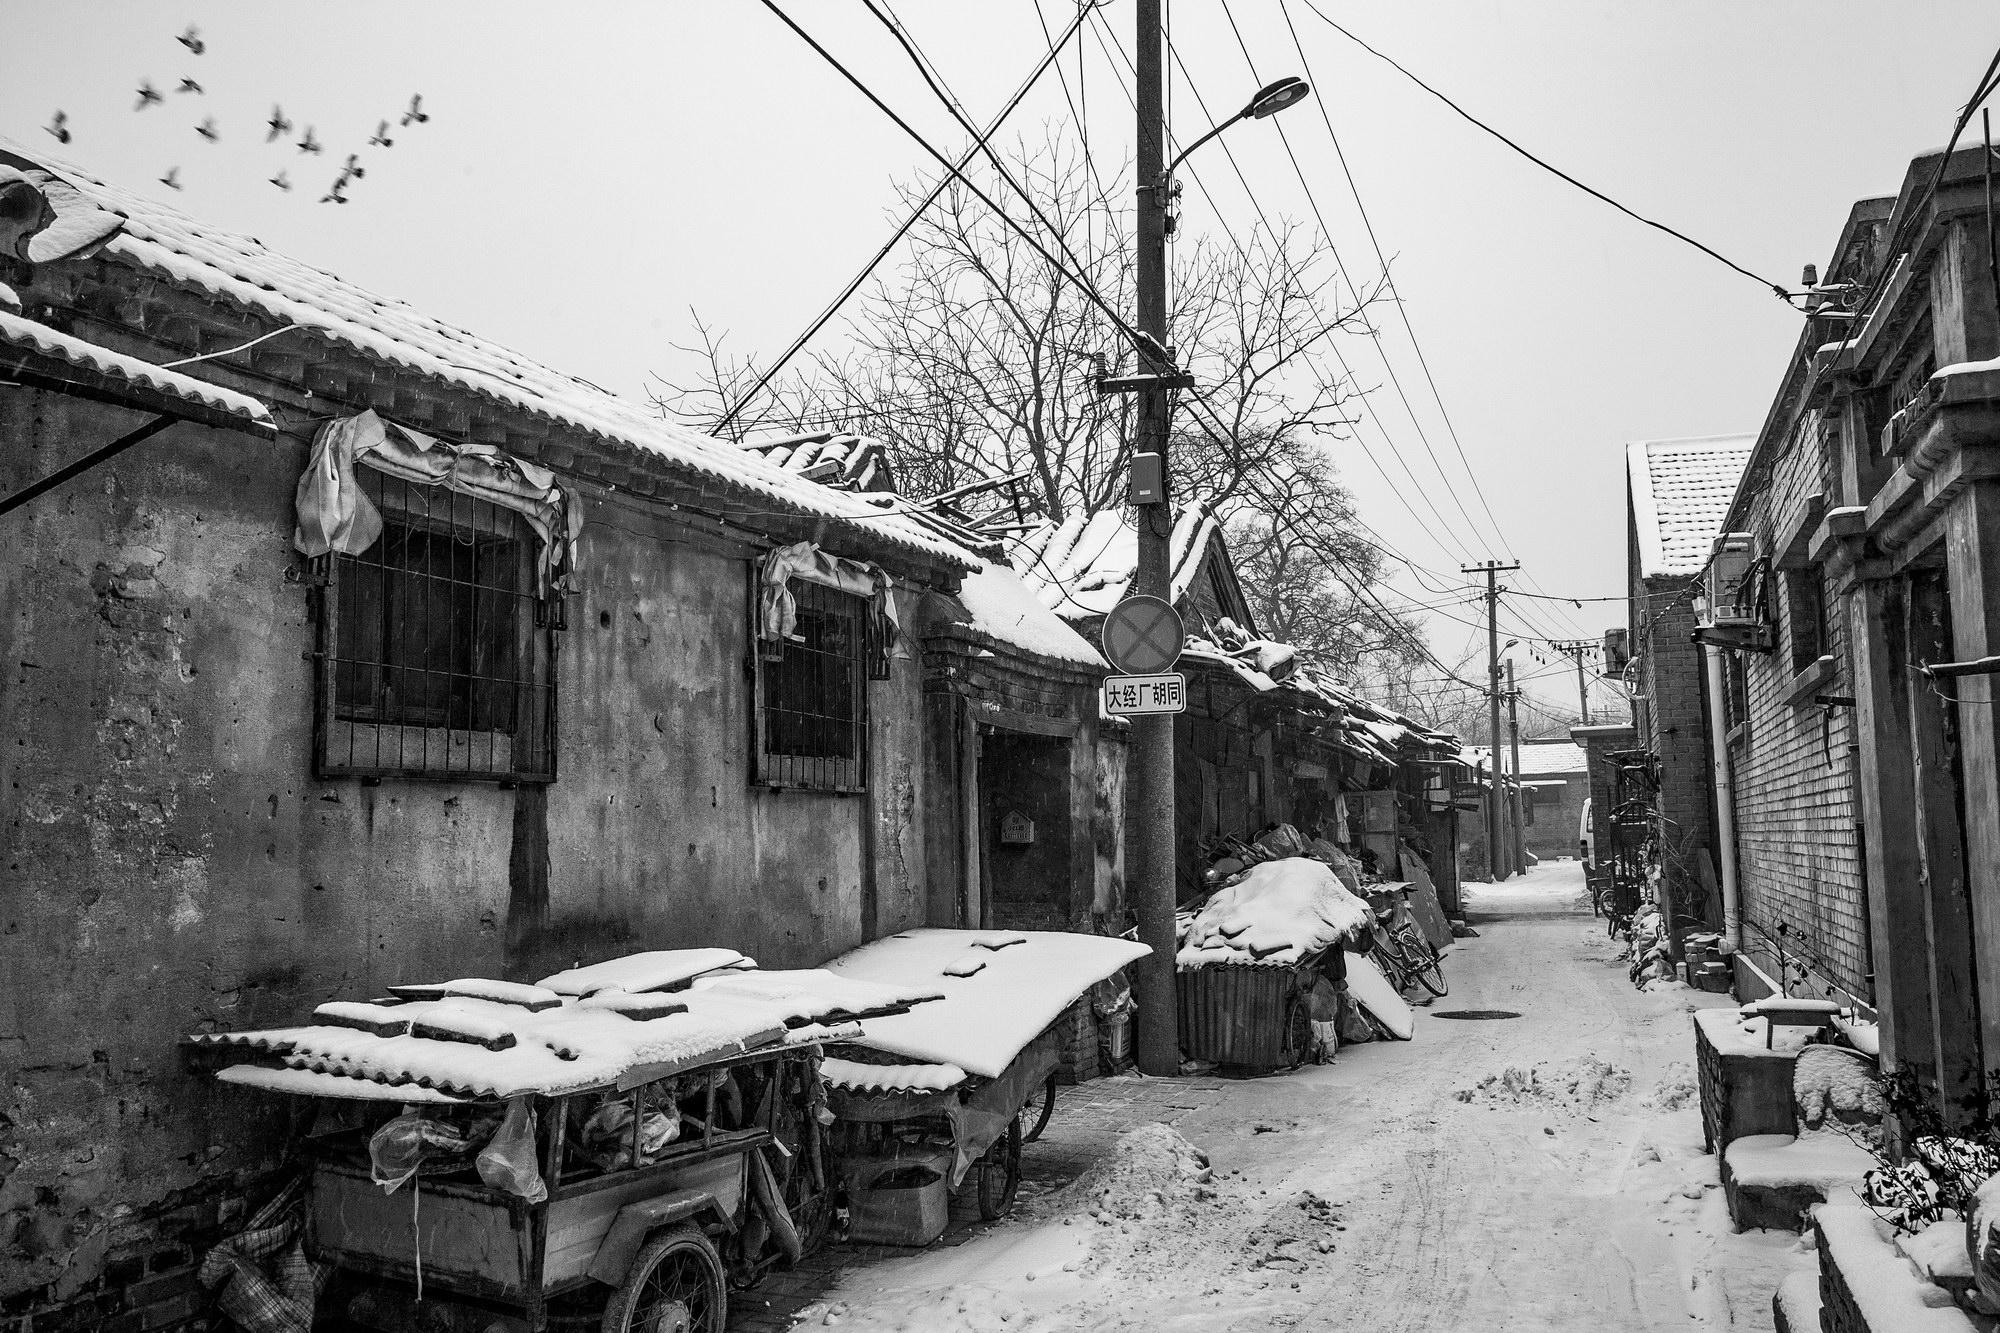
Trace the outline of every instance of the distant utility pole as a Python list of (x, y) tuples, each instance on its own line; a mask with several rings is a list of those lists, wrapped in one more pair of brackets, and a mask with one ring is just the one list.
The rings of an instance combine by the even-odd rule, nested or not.
[(1501, 868), (1501, 844), (1504, 813), (1500, 780), (1500, 677), (1497, 608), (1500, 589), (1496, 581), (1498, 573), (1519, 570), (1519, 563), (1504, 564), (1490, 560), (1461, 567), (1462, 574), (1484, 574), (1486, 581), (1486, 596), (1489, 637), (1488, 697), (1489, 701), (1489, 747), (1493, 762), (1494, 780), (1487, 800), (1486, 823), (1489, 869), (1494, 880), (1504, 879), (1507, 875)]
[(1576, 668), (1580, 711), (1582, 725), (1589, 726), (1591, 722), (1586, 671), (1584, 661), (1585, 656), (1598, 650), (1598, 645), (1591, 640), (1570, 640), (1566, 641), (1552, 641), (1550, 645), (1554, 650), (1569, 656), (1574, 660)]
[(1511, 767), (1515, 785), (1510, 795), (1514, 852), (1514, 864), (1517, 870), (1525, 873), (1524, 793), (1521, 784), (1520, 735), (1516, 708), (1519, 696), (1515, 683), (1514, 663), (1511, 659), (1506, 663), (1508, 712), (1511, 753)]

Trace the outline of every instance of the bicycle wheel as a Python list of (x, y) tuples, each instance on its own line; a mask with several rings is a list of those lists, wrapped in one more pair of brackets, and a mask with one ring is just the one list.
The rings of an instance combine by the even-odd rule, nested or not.
[(977, 1202), (982, 1218), (991, 1221), (1004, 1217), (1012, 1207), (1020, 1184), (1022, 1131), (1019, 1118), (1009, 1120), (1004, 1134), (992, 1145), (975, 1166), (977, 1177)]
[(1442, 972), (1440, 957), (1421, 936), (1417, 935), (1413, 927), (1406, 926), (1397, 933), (1404, 955), (1410, 961), (1409, 972), (1414, 979), (1434, 996), (1442, 997), (1447, 994), (1448, 987)]
[(1052, 1072), (1042, 1087), (1032, 1092), (1017, 1113), (1017, 1119), (1022, 1127), (1022, 1143), (1031, 1143), (1037, 1141), (1050, 1122), (1057, 1094), (1058, 1083), (1056, 1074)]
[(1409, 982), (1408, 970), (1401, 958), (1391, 953), (1379, 937), (1367, 956), (1371, 958), (1394, 989), (1399, 993), (1407, 989)]

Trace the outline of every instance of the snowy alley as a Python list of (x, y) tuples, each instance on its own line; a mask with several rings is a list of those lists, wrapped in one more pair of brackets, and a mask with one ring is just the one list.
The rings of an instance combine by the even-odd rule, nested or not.
[[(1729, 1001), (1680, 988), (1638, 993), (1588, 904), (1578, 863), (1558, 861), (1506, 885), (1465, 885), (1477, 938), (1460, 941), (1447, 958), (1451, 994), (1420, 1015), (1416, 1040), (1346, 1047), (1335, 1064), (1257, 1080), (1108, 1080), (1066, 1092), (1045, 1138), (1025, 1153), (1030, 1184), (1051, 1159), (1083, 1166), (1082, 1178), (1027, 1195), (1015, 1220), (957, 1246), (877, 1263), (868, 1251), (835, 1251), (846, 1271), (798, 1321), (857, 1329), (1430, 1329), (1472, 1319), (1485, 1329), (1771, 1328), (1770, 1296), (1785, 1272), (1815, 1264), (1794, 1235), (1731, 1232), (1712, 1157), (1702, 1155), (1688, 1008)], [(1438, 1014), (1486, 1009), (1518, 1012), (1516, 1019), (1453, 1020)], [(758, 1324), (756, 1300), (738, 1306), (737, 1326)]]

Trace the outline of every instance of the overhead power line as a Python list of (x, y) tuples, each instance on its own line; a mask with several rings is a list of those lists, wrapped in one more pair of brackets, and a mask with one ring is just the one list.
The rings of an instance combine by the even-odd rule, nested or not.
[[(714, 429), (718, 435), (762, 392), (789, 361), (826, 325), (946, 189), (954, 174), (946, 174), (845, 287), (771, 365), (749, 391), (738, 398)], [(983, 132), (975, 132), (975, 142), (958, 161), (960, 168), (970, 163), (1043, 75), (1082, 26), (1094, 8), (1094, 3), (1079, 3), (1077, 15), (1057, 40), (1051, 40), (1045, 55)]]
[(1312, 0), (1302, 0), (1306, 7), (1329, 26), (1396, 70), (1471, 124), (1539, 167), (1633, 219), (1697, 249), (1741, 275), (1759, 283), (1789, 304), (1795, 295), (1781, 285), (1741, 265), (1709, 246), (1668, 225), (1649, 218), (1548, 162), (1503, 133), (1475, 117), (1452, 99), (1324, 13)]

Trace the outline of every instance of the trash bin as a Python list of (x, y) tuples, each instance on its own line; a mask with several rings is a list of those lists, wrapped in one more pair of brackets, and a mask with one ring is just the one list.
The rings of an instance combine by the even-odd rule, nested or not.
[(1290, 965), (1214, 963), (1177, 972), (1181, 1046), (1187, 1058), (1255, 1073), (1294, 1066), (1305, 1056), (1305, 1044), (1310, 1038), (1310, 1019), (1302, 1006), (1291, 1003), (1299, 987), (1299, 972)]
[(911, 1156), (850, 1158), (843, 1167), (848, 1184), (849, 1236), (855, 1242), (906, 1246), (926, 1246), (943, 1234), (948, 1220), (949, 1198), (947, 1178), (951, 1162), (950, 1151)]

